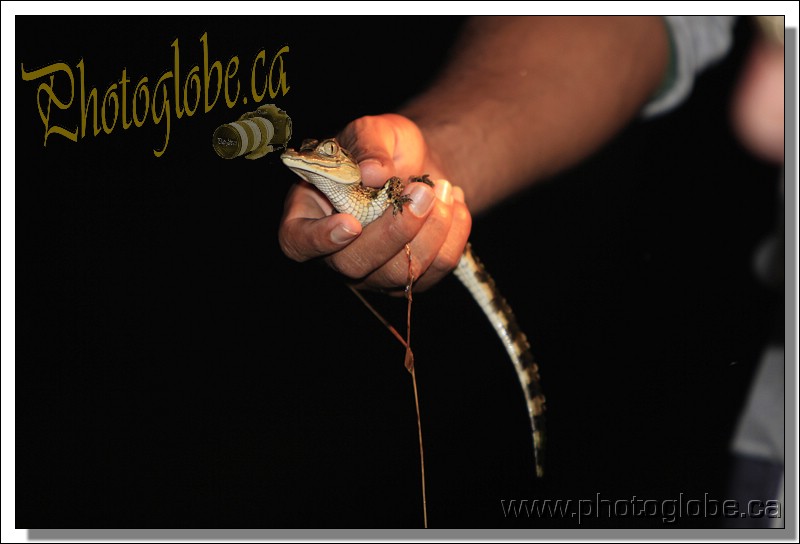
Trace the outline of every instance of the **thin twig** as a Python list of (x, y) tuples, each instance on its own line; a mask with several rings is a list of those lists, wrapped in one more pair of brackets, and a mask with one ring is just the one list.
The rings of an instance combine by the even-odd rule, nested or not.
[(423, 444), (420, 411), (413, 353), (411, 351), (411, 343), (410, 341), (411, 331), (412, 288), (414, 279), (412, 267), (412, 259), (410, 245), (407, 243), (405, 247), (408, 258), (408, 272), (406, 289), (407, 309), (406, 366), (411, 374), (414, 393), (418, 430), (421, 470), (421, 478), (423, 507), (424, 529), (428, 527), (425, 476)]
[(389, 330), (402, 345), (408, 349), (408, 345), (406, 341), (394, 327), (377, 311), (355, 287), (349, 284), (347, 285), (351, 290), (359, 299), (373, 314)]
[(422, 493), (423, 506), (424, 528), (428, 528), (427, 510), (424, 460), (423, 445), (420, 414), (416, 378), (414, 369), (412, 368), (411, 373), (414, 392), (418, 431), (419, 437), (419, 445), (421, 464), (421, 471)]
[(428, 528), (427, 509), (423, 444), (418, 392), (416, 379), (413, 353), (410, 346), (411, 325), (412, 287), (414, 279), (412, 271), (412, 259), (410, 246), (406, 244), (406, 253), (408, 257), (408, 273), (405, 294), (407, 301), (407, 331), (405, 340), (399, 333), (366, 299), (354, 286), (348, 284), (349, 288), (370, 311), (395, 337), (406, 348), (405, 359), (405, 365), (412, 377), (419, 441), (420, 458), (424, 528)]

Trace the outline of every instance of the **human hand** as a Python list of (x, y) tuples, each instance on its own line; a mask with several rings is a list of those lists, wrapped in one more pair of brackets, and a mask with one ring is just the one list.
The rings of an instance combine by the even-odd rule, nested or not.
[(364, 229), (351, 214), (333, 214), (333, 207), (318, 190), (306, 182), (300, 182), (290, 190), (285, 203), (285, 210), (279, 230), (280, 247), (288, 257), (300, 262), (321, 257), (334, 269), (356, 282), (356, 287), (401, 293), (407, 281), (408, 259), (404, 245), (411, 244), (412, 272), (417, 281), (415, 291), (424, 290), (439, 281), (456, 266), (466, 244), (471, 226), (471, 216), (465, 204), (463, 191), (448, 182), (418, 127), (407, 118), (393, 114), (359, 118), (347, 125), (338, 137), (339, 141), (358, 160), (365, 185), (380, 187), (393, 175), (405, 180), (412, 175), (429, 174), (435, 185), (433, 189), (422, 183), (410, 183), (403, 192), (412, 198), (402, 214), (386, 213)]
[(763, 159), (778, 164), (784, 162), (784, 47), (782, 43), (775, 43), (759, 36), (754, 42), (746, 65), (735, 90), (732, 111), (734, 128), (743, 144), (753, 153)]

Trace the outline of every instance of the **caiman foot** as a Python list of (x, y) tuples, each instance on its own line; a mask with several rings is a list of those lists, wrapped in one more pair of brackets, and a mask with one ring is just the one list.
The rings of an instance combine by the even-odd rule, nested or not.
[[(402, 213), (404, 205), (409, 203), (413, 200), (407, 195), (403, 195), (401, 194), (404, 189), (404, 185), (399, 177), (393, 177), (387, 181), (386, 185), (390, 195), (389, 200), (391, 202), (393, 209), (393, 215), (395, 215), (399, 212)], [(410, 176), (407, 183), (416, 183), (414, 182), (424, 183), (432, 187), (434, 186), (434, 182), (429, 179), (429, 174), (425, 174), (421, 176)]]
[(429, 179), (429, 174), (425, 174), (421, 176), (413, 176), (409, 177), (409, 183), (417, 182), (424, 183), (430, 186), (430, 187), (434, 187), (434, 182)]

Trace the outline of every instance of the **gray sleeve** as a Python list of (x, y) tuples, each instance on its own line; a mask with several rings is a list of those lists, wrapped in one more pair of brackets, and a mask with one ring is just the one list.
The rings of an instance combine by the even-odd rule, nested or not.
[(669, 73), (659, 92), (642, 110), (643, 117), (652, 117), (666, 112), (674, 108), (687, 98), (691, 92), (695, 76), (703, 70), (726, 55), (731, 47), (733, 39), (732, 33), (736, 17), (732, 16), (665, 16), (664, 21), (669, 31), (671, 55)]

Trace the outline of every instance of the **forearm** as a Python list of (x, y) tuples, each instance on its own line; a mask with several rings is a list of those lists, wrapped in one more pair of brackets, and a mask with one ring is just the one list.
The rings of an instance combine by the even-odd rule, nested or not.
[(527, 185), (570, 166), (597, 149), (632, 118), (659, 87), (665, 73), (669, 52), (668, 35), (661, 20), (656, 17), (501, 17), (470, 20), (451, 63), (431, 89), (413, 100), (399, 112), (418, 123), (436, 160), (454, 183), (463, 188), (472, 212), (479, 212)]

